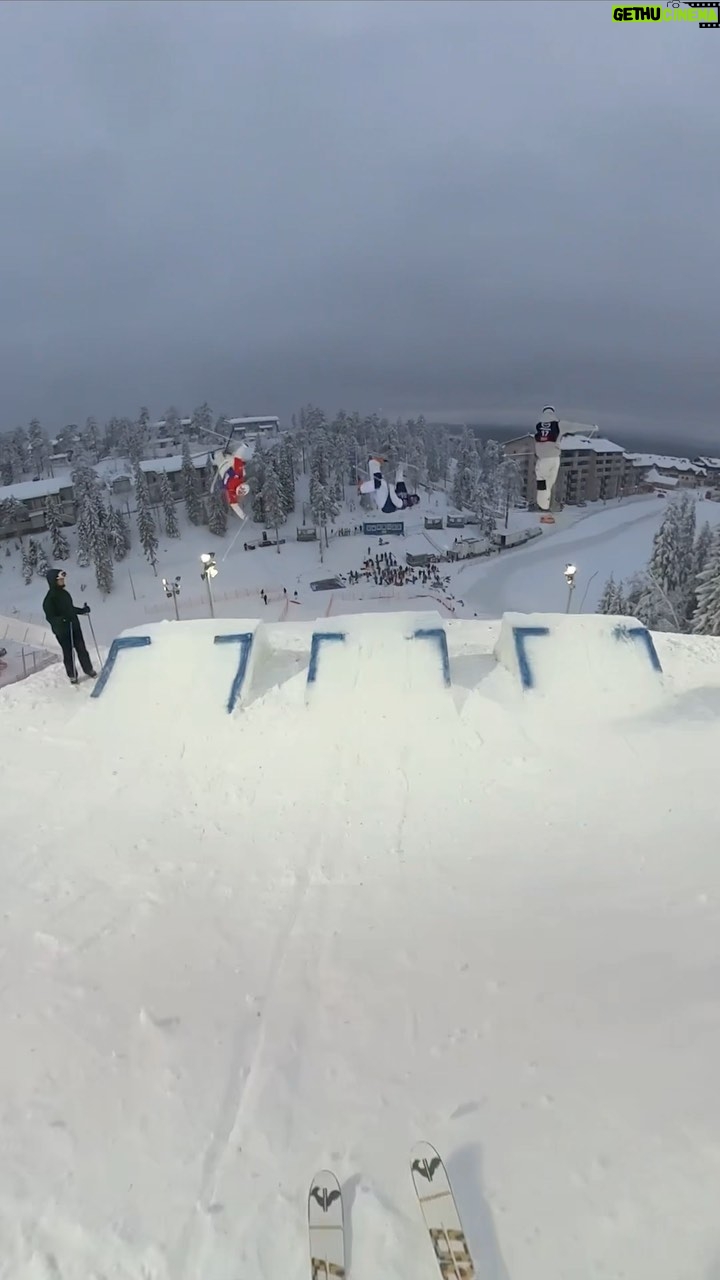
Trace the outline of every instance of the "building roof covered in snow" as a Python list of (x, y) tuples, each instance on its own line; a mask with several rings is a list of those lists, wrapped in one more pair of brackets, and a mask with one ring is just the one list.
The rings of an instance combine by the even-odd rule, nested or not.
[(663, 475), (654, 468), (652, 468), (646, 473), (645, 480), (647, 483), (656, 485), (662, 488), (675, 488), (679, 483), (678, 477), (667, 475)]
[(266, 430), (270, 429), (279, 430), (279, 418), (271, 416), (259, 416), (255, 417), (245, 417), (229, 418), (225, 420), (228, 427), (236, 427), (253, 428), (261, 430)]
[(699, 457), (692, 460), (695, 464), (707, 470), (720, 470), (720, 458), (706, 457)]
[(22, 481), (12, 485), (0, 487), (0, 502), (13, 498), (20, 501), (28, 501), (35, 497), (42, 498), (59, 494), (61, 490), (72, 487), (72, 481), (69, 473), (62, 474), (37, 480)]
[(581, 435), (568, 435), (561, 439), (561, 449), (566, 451), (588, 449), (593, 452), (602, 454), (613, 453), (624, 454), (625, 450), (619, 445), (603, 437), (585, 437)]
[(703, 468), (687, 458), (639, 453), (630, 453), (626, 456), (635, 466), (653, 468), (660, 472), (665, 471), (675, 471), (687, 473), (701, 474)]
[[(182, 455), (171, 455), (171, 456), (146, 459), (139, 464), (142, 471), (150, 473), (168, 473), (177, 472), (182, 469), (183, 462)], [(211, 451), (204, 451), (191, 457), (191, 461), (196, 468), (203, 469), (212, 459)]]

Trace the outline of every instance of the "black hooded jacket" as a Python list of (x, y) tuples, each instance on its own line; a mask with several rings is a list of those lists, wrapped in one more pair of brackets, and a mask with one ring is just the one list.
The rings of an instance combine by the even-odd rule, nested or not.
[(58, 585), (57, 576), (60, 570), (54, 568), (45, 575), (50, 587), (43, 601), (43, 609), (47, 620), (54, 633), (58, 635), (67, 631), (76, 621), (80, 614), (85, 614), (90, 611), (87, 605), (77, 608), (74, 604), (71, 596), (67, 589)]

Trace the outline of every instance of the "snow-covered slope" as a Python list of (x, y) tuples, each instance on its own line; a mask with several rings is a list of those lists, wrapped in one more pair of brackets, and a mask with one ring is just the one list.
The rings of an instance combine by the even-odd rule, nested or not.
[[(123, 634), (151, 642), (119, 649), (105, 682), (70, 688), (57, 666), (3, 692), (0, 1128), (0, 1274), (13, 1280), (275, 1280), (309, 1276), (304, 1209), (309, 1179), (322, 1166), (335, 1168), (346, 1194), (351, 1276), (433, 1279), (438, 1274), (409, 1181), (408, 1152), (423, 1137), (444, 1152), (481, 1280), (711, 1279), (720, 1254), (716, 1189), (720, 1170), (718, 937), (720, 933), (717, 766), (720, 755), (720, 641), (656, 635), (657, 672), (647, 644), (612, 635), (614, 620), (525, 615), (493, 623), (445, 621), (431, 612), (264, 624), (252, 621), (161, 623)], [(514, 627), (548, 630), (526, 639), (533, 686), (523, 689)]]

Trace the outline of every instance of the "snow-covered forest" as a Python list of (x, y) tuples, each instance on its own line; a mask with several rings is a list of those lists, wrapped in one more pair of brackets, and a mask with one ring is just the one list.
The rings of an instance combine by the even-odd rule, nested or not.
[[(469, 429), (459, 441), (421, 418), (392, 422), (378, 415), (340, 412), (332, 420), (320, 409), (309, 405), (293, 416), (293, 429), (269, 441), (257, 439), (248, 466), (249, 496), (246, 503), (250, 520), (278, 533), (293, 513), (298, 523), (315, 525), (327, 542), (329, 526), (337, 519), (344, 503), (356, 497), (358, 480), (366, 477), (368, 456), (381, 455), (390, 476), (402, 462), (410, 489), (446, 488), (453, 505), (476, 516), (482, 531), (489, 532), (519, 496), (520, 479), (515, 462), (504, 460), (502, 446), (494, 441), (480, 442)], [(101, 429), (92, 417), (82, 430), (67, 427), (52, 443), (37, 420), (0, 439), (0, 481), (7, 486), (32, 476), (49, 476), (53, 451), (72, 453), (71, 476), (78, 508), (74, 554), (80, 567), (93, 566), (98, 590), (106, 596), (113, 590), (114, 564), (124, 559), (136, 537), (149, 563), (156, 569), (159, 537), (179, 538), (183, 530), (167, 475), (161, 477), (159, 501), (152, 502), (141, 460), (153, 454), (153, 430), (147, 409), (142, 409), (136, 420), (112, 419)], [(186, 419), (173, 407), (164, 416), (163, 434), (181, 441), (182, 460), (179, 503), (190, 526), (206, 525), (216, 539), (229, 533), (228, 509), (222, 495), (205, 483), (194, 462), (205, 446), (210, 452), (229, 431), (224, 414), (215, 419), (206, 403)], [(72, 555), (71, 544), (62, 526), (58, 501), (53, 496), (45, 500), (46, 535), (25, 537), (22, 529), (28, 518), (24, 505), (12, 496), (0, 502), (0, 527), (15, 530), (26, 583)], [(132, 475), (134, 513), (123, 511), (95, 468), (105, 458), (124, 458)], [(296, 485), (300, 476), (307, 477), (307, 500), (299, 511)]]
[(632, 575), (628, 580), (616, 582), (611, 575), (605, 586), (597, 612), (636, 617), (652, 630), (720, 636), (720, 527), (714, 529), (706, 522), (696, 530), (696, 501), (687, 491), (678, 499), (670, 502), (660, 527), (654, 538), (651, 556), (645, 569)]

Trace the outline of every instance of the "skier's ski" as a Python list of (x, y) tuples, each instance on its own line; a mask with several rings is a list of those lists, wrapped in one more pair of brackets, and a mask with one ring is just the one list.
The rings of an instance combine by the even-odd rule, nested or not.
[(475, 1270), (444, 1163), (437, 1151), (429, 1143), (421, 1142), (413, 1148), (411, 1156), (411, 1172), (420, 1207), (427, 1226), (443, 1280), (474, 1280)]
[(311, 1270), (311, 1280), (345, 1280), (344, 1220), (342, 1194), (337, 1179), (331, 1171), (324, 1170), (316, 1174), (311, 1183), (308, 1199), (308, 1222)]

